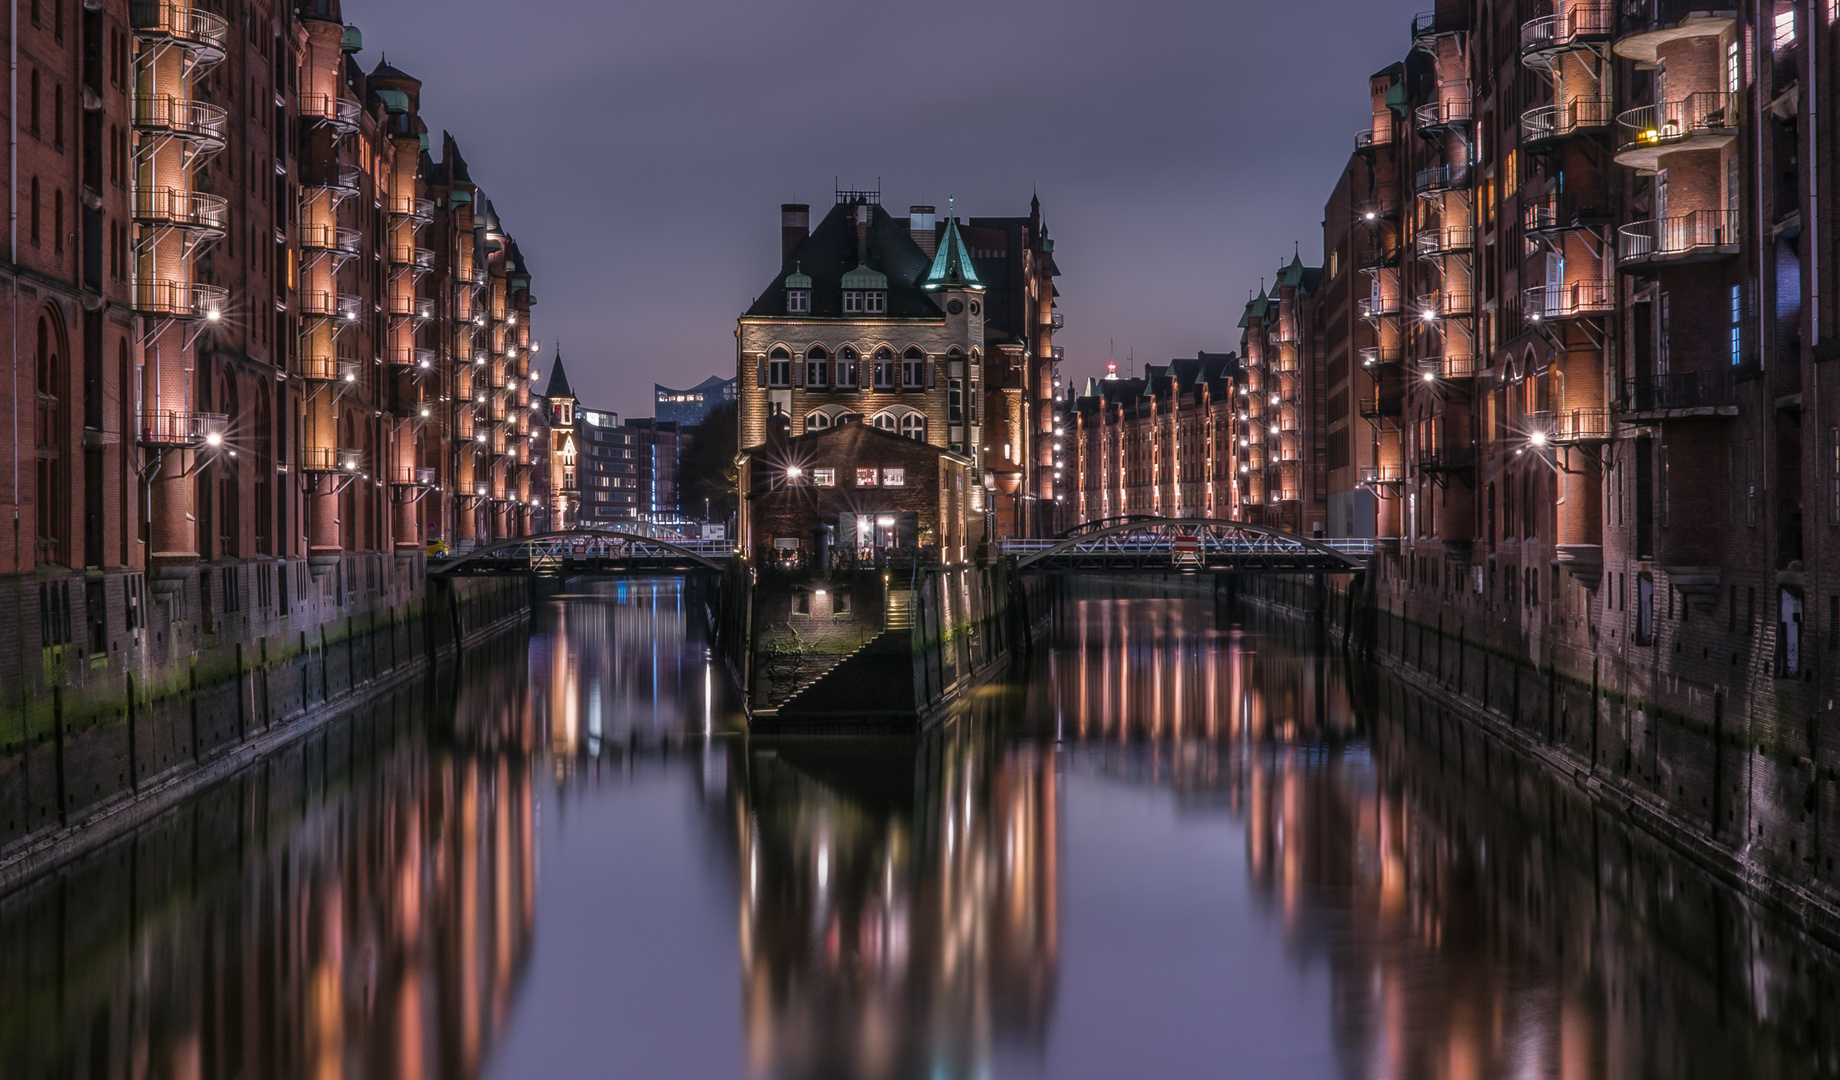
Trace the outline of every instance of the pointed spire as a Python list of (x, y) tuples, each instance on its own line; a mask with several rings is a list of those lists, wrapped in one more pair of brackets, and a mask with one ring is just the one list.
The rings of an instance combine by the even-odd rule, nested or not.
[(944, 235), (939, 244), (924, 286), (929, 291), (945, 288), (966, 288), (980, 291), (984, 288), (972, 265), (968, 250), (959, 232), (955, 216), (949, 212)]
[(551, 369), (544, 396), (550, 400), (563, 399), (576, 400), (563, 363), (560, 345), (558, 341), (556, 356)]

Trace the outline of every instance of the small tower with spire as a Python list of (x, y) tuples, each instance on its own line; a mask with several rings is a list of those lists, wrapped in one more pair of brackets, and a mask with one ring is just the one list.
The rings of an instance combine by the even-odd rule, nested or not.
[(549, 469), (553, 527), (558, 530), (572, 529), (578, 524), (580, 503), (577, 468), (576, 398), (572, 390), (558, 343), (555, 359), (550, 370), (544, 393), (550, 425)]

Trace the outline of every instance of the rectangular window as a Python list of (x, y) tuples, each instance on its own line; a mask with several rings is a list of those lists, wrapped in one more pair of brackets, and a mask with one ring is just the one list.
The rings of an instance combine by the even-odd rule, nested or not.
[(1755, 527), (1757, 520), (1756, 441), (1752, 440), (1746, 443), (1744, 468), (1746, 525)]
[(834, 468), (814, 468), (812, 472), (813, 485), (820, 487), (836, 487), (836, 473)]
[(924, 372), (925, 364), (924, 360), (915, 358), (907, 358), (902, 361), (902, 384), (905, 389), (919, 389), (924, 387)]
[(768, 386), (776, 388), (785, 388), (791, 386), (791, 361), (787, 359), (773, 359), (768, 362)]
[(1730, 302), (1729, 350), (1731, 366), (1739, 365), (1741, 358), (1741, 340), (1742, 298), (1743, 290), (1741, 284), (1731, 287)]
[(853, 314), (862, 313), (864, 309), (864, 292), (857, 290), (851, 290), (843, 292), (843, 309), (846, 314)]
[(853, 357), (838, 360), (836, 374), (836, 384), (838, 389), (855, 389), (858, 384), (858, 361)]
[(896, 362), (891, 358), (878, 357), (874, 362), (873, 368), (874, 388), (878, 390), (891, 390), (895, 388)]
[(808, 360), (806, 364), (806, 387), (811, 388), (822, 388), (826, 385), (828, 364), (825, 360)]
[(882, 471), (882, 487), (899, 487), (904, 486), (904, 468), (887, 468)]
[(874, 468), (864, 468), (860, 467), (855, 470), (857, 487), (877, 487), (878, 470)]
[(806, 313), (810, 311), (809, 300), (809, 292), (802, 290), (789, 290), (787, 296), (787, 309), (789, 313)]
[(948, 424), (963, 424), (963, 400), (962, 380), (950, 379), (948, 385), (947, 409), (948, 413)]
[(1775, 17), (1773, 46), (1778, 51), (1786, 50), (1793, 47), (1797, 39), (1796, 10), (1792, 5), (1779, 8)]
[(886, 293), (881, 291), (870, 291), (864, 294), (865, 304), (864, 309), (869, 314), (880, 314), (886, 312)]
[(1658, 489), (1657, 496), (1659, 525), (1663, 528), (1668, 528), (1670, 521), (1669, 471), (1668, 449), (1665, 445), (1658, 449)]
[(1727, 92), (1735, 94), (1740, 89), (1741, 77), (1741, 68), (1739, 60), (1739, 45), (1735, 36), (1726, 45), (1725, 55), (1726, 65), (1725, 79)]

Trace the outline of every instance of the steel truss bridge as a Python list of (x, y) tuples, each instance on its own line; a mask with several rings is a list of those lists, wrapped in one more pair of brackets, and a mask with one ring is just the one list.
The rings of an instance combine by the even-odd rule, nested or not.
[(1053, 539), (1011, 539), (1000, 542), (1001, 553), (1017, 558), (1017, 570), (1056, 573), (1103, 573), (1197, 570), (1271, 573), (1350, 573), (1363, 571), (1375, 545), (1372, 539), (1311, 540), (1272, 527), (1214, 519), (1177, 519), (1135, 516), (1088, 523)]
[(547, 533), (501, 541), (451, 559), (430, 561), (428, 573), (449, 576), (522, 573), (555, 575), (572, 574), (666, 574), (708, 570), (720, 572), (735, 554), (733, 541), (708, 541), (684, 537), (668, 530), (639, 526), (626, 530), (576, 530)]

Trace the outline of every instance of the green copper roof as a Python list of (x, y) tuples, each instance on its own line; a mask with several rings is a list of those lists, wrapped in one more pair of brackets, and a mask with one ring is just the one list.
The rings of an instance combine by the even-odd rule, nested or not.
[(784, 279), (783, 287), (790, 290), (809, 290), (813, 287), (811, 278), (801, 272), (795, 272)]
[(968, 251), (958, 230), (955, 217), (948, 216), (945, 232), (940, 242), (924, 286), (929, 290), (944, 288), (964, 288), (980, 290), (984, 288), (973, 267)]
[(341, 48), (344, 53), (356, 53), (362, 51), (362, 34), (357, 26), (347, 25), (343, 29)]
[[(865, 265), (859, 265), (842, 277), (842, 288), (846, 290), (885, 290), (889, 287), (886, 275)], [(805, 287), (810, 287), (808, 278)]]
[(1297, 287), (1301, 285), (1306, 267), (1301, 263), (1300, 253), (1295, 256), (1292, 264), (1284, 270), (1279, 283), (1283, 286)]

